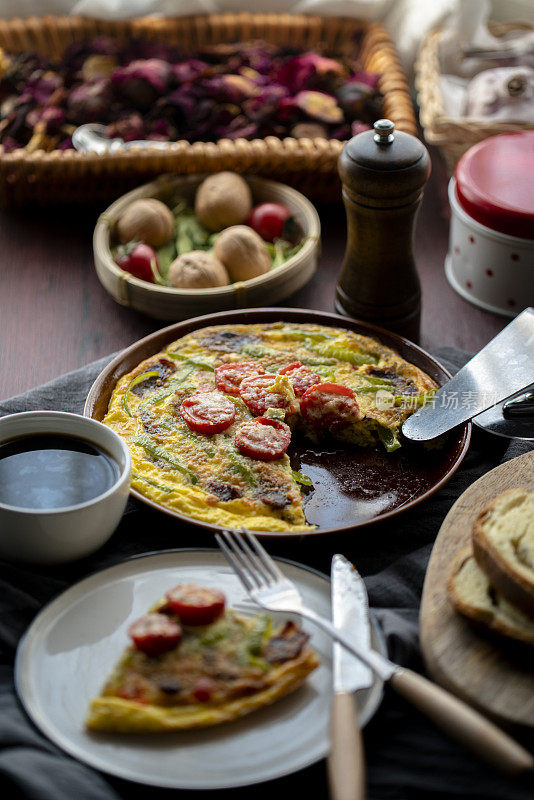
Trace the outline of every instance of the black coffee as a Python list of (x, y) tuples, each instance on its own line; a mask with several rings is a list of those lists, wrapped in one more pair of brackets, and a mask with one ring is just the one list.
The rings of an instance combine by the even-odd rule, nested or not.
[(118, 464), (108, 453), (94, 444), (85, 440), (63, 435), (45, 434), (18, 438), (0, 444), (0, 503), (27, 509), (51, 510), (86, 502), (104, 493), (114, 485), (120, 473)]

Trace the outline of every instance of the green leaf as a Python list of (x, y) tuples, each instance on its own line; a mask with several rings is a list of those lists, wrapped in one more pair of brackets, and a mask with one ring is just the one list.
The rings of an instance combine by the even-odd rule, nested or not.
[(200, 223), (192, 209), (184, 208), (176, 215), (176, 247), (178, 255), (197, 250), (207, 250), (212, 246), (210, 243), (210, 232)]
[(284, 246), (286, 243), (279, 239), (276, 239), (274, 243), (274, 256), (272, 262), (271, 268), (273, 269), (283, 264), (287, 258), (285, 254), (285, 248)]
[(155, 284), (160, 285), (167, 286), (168, 282), (162, 278), (158, 268), (158, 264), (156, 259), (152, 258), (150, 262), (151, 270)]
[(168, 274), (170, 266), (177, 256), (176, 245), (175, 240), (170, 240), (168, 243), (159, 248), (156, 252), (162, 278), (168, 282)]

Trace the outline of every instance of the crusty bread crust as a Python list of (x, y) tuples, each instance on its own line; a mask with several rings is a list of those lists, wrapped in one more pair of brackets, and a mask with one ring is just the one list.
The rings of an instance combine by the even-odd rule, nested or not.
[(477, 565), (474, 560), (471, 548), (467, 548), (460, 553), (456, 559), (449, 577), (447, 587), (449, 598), (452, 604), (457, 611), (476, 625), (483, 631), (498, 635), (534, 647), (534, 621), (529, 629), (527, 620), (525, 626), (520, 627), (513, 618), (507, 617), (505, 608), (500, 605), (496, 595), (497, 605), (493, 606), (488, 594), (488, 602), (474, 602), (473, 597), (469, 598), (462, 589), (459, 578), (461, 571), (466, 568), (470, 569), (474, 567), (477, 571), (477, 577), (484, 582), (485, 589), (490, 590), (490, 584), (487, 577)]
[(496, 508), (504, 498), (521, 500), (528, 495), (523, 489), (513, 489), (502, 493), (491, 502), (478, 516), (473, 525), (473, 550), (476, 561), (480, 567), (487, 575), (491, 584), (505, 598), (530, 616), (534, 617), (534, 569), (530, 579), (526, 572), (514, 569), (509, 559), (505, 558), (499, 549), (487, 534), (486, 527), (493, 514), (497, 513)]

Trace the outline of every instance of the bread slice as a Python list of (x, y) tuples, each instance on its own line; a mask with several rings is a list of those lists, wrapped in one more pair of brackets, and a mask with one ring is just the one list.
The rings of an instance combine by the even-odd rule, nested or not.
[(485, 573), (479, 568), (470, 547), (460, 553), (456, 560), (448, 582), (448, 591), (450, 600), (458, 612), (487, 630), (494, 633), (534, 647), (534, 621), (520, 610), (511, 604), (494, 590)]
[(487, 575), (492, 586), (506, 599), (534, 618), (534, 492), (527, 492), (523, 489), (515, 489), (504, 492), (497, 497), (479, 514), (473, 526), (473, 552), (478, 564)]

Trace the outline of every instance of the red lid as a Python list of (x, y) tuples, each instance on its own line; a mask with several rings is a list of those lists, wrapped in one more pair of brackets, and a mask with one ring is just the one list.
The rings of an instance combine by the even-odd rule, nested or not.
[(455, 174), (459, 203), (466, 212), (479, 223), (489, 228), (513, 236), (534, 240), (534, 130), (507, 133), (488, 138), (468, 150), (457, 163)]

